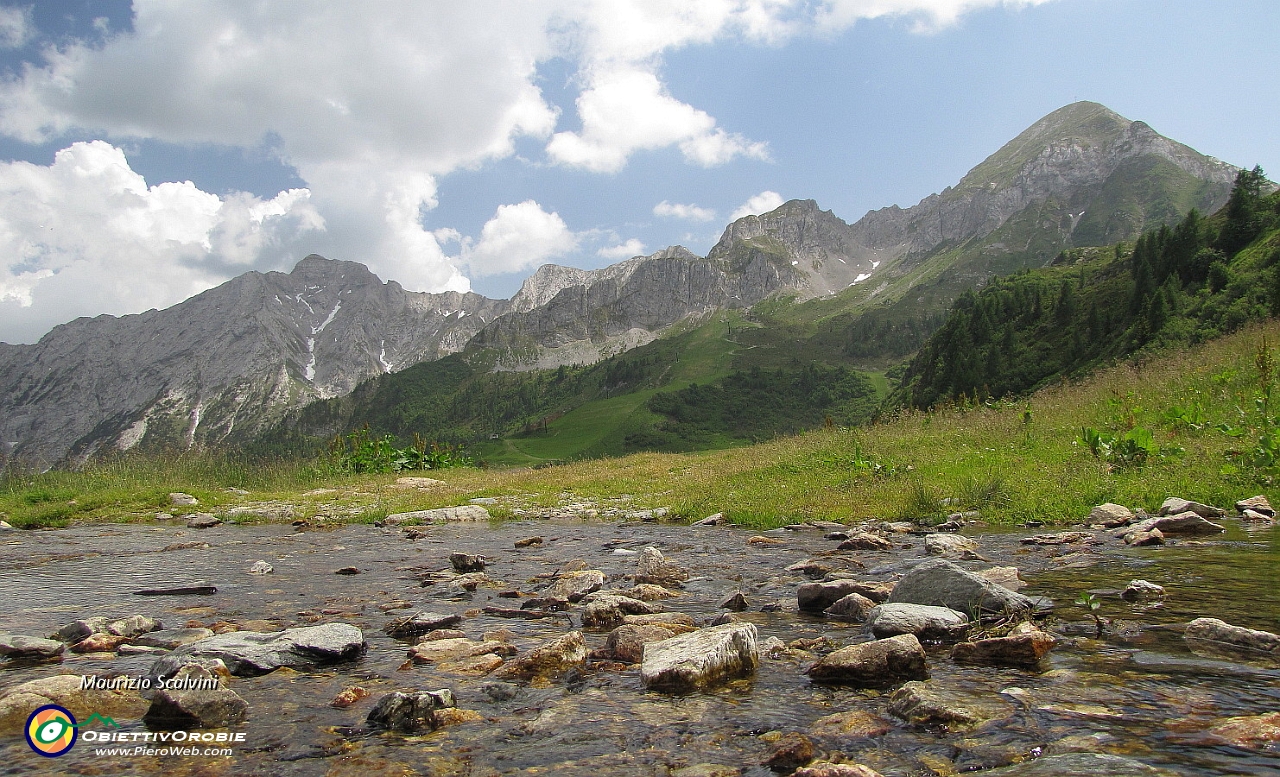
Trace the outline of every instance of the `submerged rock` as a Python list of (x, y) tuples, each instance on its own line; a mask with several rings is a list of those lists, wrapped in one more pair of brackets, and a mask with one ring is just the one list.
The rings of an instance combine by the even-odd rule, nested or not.
[(310, 668), (322, 664), (356, 659), (364, 653), (366, 646), (361, 630), (353, 625), (342, 623), (331, 623), (317, 626), (289, 629), (280, 632), (266, 633), (243, 631), (220, 634), (180, 648), (159, 660), (148, 673), (152, 677), (167, 676), (184, 663), (184, 658), (214, 658), (222, 660), (234, 676), (251, 676), (265, 674), (281, 667)]
[(945, 607), (902, 603), (887, 603), (873, 608), (868, 615), (868, 628), (879, 639), (905, 634), (914, 634), (918, 639), (939, 640), (961, 639), (970, 627), (970, 619), (965, 613)]
[(891, 686), (909, 680), (928, 679), (926, 655), (917, 638), (909, 633), (885, 639), (848, 646), (824, 656), (808, 669), (807, 674), (816, 683), (874, 688)]
[(480, 572), (484, 571), (486, 567), (486, 562), (484, 556), (475, 554), (459, 553), (452, 553), (450, 556), (450, 562), (455, 571), (459, 573)]
[(954, 691), (942, 689), (932, 682), (911, 681), (891, 693), (888, 709), (890, 713), (909, 722), (919, 725), (973, 726), (988, 720), (1008, 717), (1013, 711), (1013, 706), (998, 697), (978, 698)]
[(456, 638), (434, 639), (422, 641), (410, 648), (408, 655), (413, 662), (422, 664), (448, 661), (487, 655), (513, 654), (516, 648), (503, 642), (486, 640), (476, 641), (463, 637)]
[(248, 570), (250, 574), (261, 575), (271, 574), (274, 570), (273, 566), (268, 562), (264, 560), (258, 560)]
[(1071, 753), (1044, 757), (1014, 765), (982, 772), (984, 777), (1174, 777), (1174, 773), (1153, 767), (1136, 760), (1102, 753)]
[(1226, 740), (1237, 747), (1252, 748), (1267, 748), (1271, 743), (1280, 742), (1280, 712), (1272, 712), (1266, 714), (1228, 718), (1212, 728), (1211, 733)]
[(1035, 603), (1027, 597), (995, 584), (944, 559), (931, 559), (919, 563), (899, 580), (886, 602), (931, 605), (945, 607), (968, 614), (972, 617), (1017, 615), (1032, 612)]
[(223, 687), (221, 677), (199, 665), (189, 665), (183, 667), (156, 692), (144, 718), (148, 726), (154, 729), (182, 729), (198, 727), (219, 728), (238, 724), (247, 718), (248, 703), (231, 689)]
[(1280, 635), (1272, 633), (1235, 626), (1215, 618), (1200, 618), (1191, 622), (1184, 632), (1184, 639), (1192, 651), (1202, 655), (1246, 660), (1280, 667)]
[(749, 623), (729, 623), (646, 644), (643, 651), (640, 681), (650, 690), (672, 693), (681, 693), (706, 687), (726, 678), (754, 672), (759, 664), (756, 627)]
[(858, 764), (839, 764), (828, 762), (814, 762), (792, 773), (792, 777), (884, 777), (880, 773), (864, 765)]
[(1122, 599), (1129, 602), (1136, 602), (1144, 600), (1164, 598), (1166, 590), (1161, 586), (1142, 579), (1135, 579), (1130, 582), (1120, 595)]
[(574, 631), (544, 643), (511, 661), (495, 672), (493, 676), (498, 679), (531, 681), (536, 679), (545, 680), (560, 675), (573, 668), (579, 666), (586, 660), (587, 650), (583, 633)]
[(403, 734), (412, 734), (433, 731), (441, 724), (436, 713), (441, 710), (456, 707), (456, 699), (450, 689), (441, 689), (436, 691), (394, 692), (381, 697), (367, 717), (367, 723), (372, 727), (385, 729)]
[(653, 623), (651, 624), (625, 624), (614, 629), (607, 639), (605, 649), (612, 658), (629, 663), (638, 663), (642, 662), (645, 645), (694, 631), (696, 626), (671, 623)]
[(813, 760), (816, 754), (814, 744), (808, 737), (796, 732), (788, 732), (780, 737), (773, 745), (770, 753), (764, 764), (772, 770), (783, 773), (790, 773)]

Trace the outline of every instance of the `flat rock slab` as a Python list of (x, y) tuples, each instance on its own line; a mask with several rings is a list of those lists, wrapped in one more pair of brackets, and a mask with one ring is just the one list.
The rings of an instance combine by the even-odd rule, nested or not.
[(759, 664), (758, 635), (756, 627), (750, 623), (731, 623), (700, 630), (644, 645), (641, 672), (641, 681), (647, 689), (669, 693), (683, 693), (710, 686), (724, 679), (754, 672)]
[(611, 629), (623, 623), (626, 615), (635, 615), (653, 614), (662, 611), (662, 606), (648, 603), (628, 597), (612, 595), (602, 595), (593, 593), (582, 615), (582, 626), (591, 628)]
[(412, 647), (409, 652), (409, 658), (415, 663), (435, 663), (492, 654), (497, 655), (514, 653), (514, 647), (506, 643), (495, 641), (476, 641), (463, 637), (459, 638), (438, 639), (422, 642)]
[(1271, 666), (1280, 666), (1280, 635), (1269, 632), (1235, 626), (1215, 618), (1199, 618), (1191, 622), (1184, 632), (1184, 638), (1189, 648), (1198, 654), (1261, 663)]
[(384, 519), (384, 523), (393, 524), (414, 521), (426, 523), (469, 522), (489, 521), (491, 517), (488, 511), (483, 507), (478, 505), (464, 505), (460, 506), (406, 512), (389, 515)]
[(194, 595), (212, 595), (217, 593), (218, 588), (203, 581), (197, 581), (187, 585), (150, 589), (144, 589), (132, 592), (134, 595), (145, 596), (171, 596)]
[(396, 639), (410, 639), (436, 630), (451, 628), (462, 621), (462, 616), (457, 614), (445, 614), (429, 612), (420, 612), (410, 616), (394, 620), (386, 624), (383, 628), (384, 633)]
[(1175, 777), (1174, 773), (1153, 767), (1136, 760), (1100, 753), (1071, 753), (1040, 758), (1015, 765), (982, 772), (983, 776), (998, 777)]
[(1203, 518), (1215, 518), (1225, 516), (1225, 511), (1219, 508), (1188, 500), (1177, 497), (1169, 497), (1163, 502), (1159, 511), (1160, 516), (1173, 516), (1189, 512), (1194, 513)]
[(1154, 531), (1158, 531), (1163, 535), (1209, 535), (1225, 532), (1225, 527), (1211, 522), (1191, 510), (1177, 514), (1150, 518), (1130, 526), (1124, 530), (1123, 535), (1129, 543), (1128, 536)]
[(928, 679), (926, 654), (915, 635), (905, 634), (886, 639), (852, 645), (833, 652), (820, 659), (806, 672), (815, 683), (875, 688), (891, 686), (905, 681)]
[(494, 677), (499, 679), (531, 681), (548, 679), (562, 674), (573, 668), (581, 665), (587, 657), (587, 649), (583, 633), (575, 631), (543, 643), (525, 654), (509, 662), (494, 673)]
[(974, 539), (952, 534), (935, 534), (925, 535), (925, 547), (926, 555), (950, 558), (976, 558), (978, 544)]
[(60, 641), (30, 636), (0, 634), (0, 656), (12, 658), (51, 658), (60, 655), (65, 649), (65, 645)]
[(952, 727), (969, 727), (991, 720), (1007, 717), (1015, 711), (1011, 704), (997, 697), (981, 698), (941, 688), (930, 682), (912, 681), (895, 690), (890, 697), (889, 712), (909, 722), (921, 725), (942, 725)]
[(133, 639), (133, 645), (171, 650), (188, 644), (192, 644), (214, 636), (214, 632), (206, 628), (174, 628), (155, 631), (141, 635)]
[(1056, 638), (1045, 632), (1031, 628), (1022, 630), (1004, 637), (997, 637), (961, 643), (954, 646), (951, 652), (952, 659), (957, 663), (996, 666), (1034, 667), (1057, 645)]
[(545, 593), (546, 596), (575, 602), (579, 601), (585, 596), (598, 590), (604, 585), (606, 578), (605, 574), (600, 570), (578, 570), (560, 574)]
[(50, 704), (56, 704), (68, 709), (78, 720), (84, 720), (93, 713), (120, 719), (136, 719), (142, 716), (150, 705), (134, 689), (81, 689), (81, 675), (75, 674), (53, 676), (30, 681), (8, 689), (0, 696), (0, 733), (16, 735), (24, 726), (29, 715), (37, 708)]
[(170, 675), (190, 658), (213, 658), (222, 660), (233, 675), (240, 676), (254, 676), (268, 673), (282, 667), (309, 668), (328, 663), (356, 659), (364, 653), (366, 646), (361, 629), (349, 624), (332, 623), (269, 633), (239, 631), (222, 634), (179, 648), (153, 665), (148, 674), (153, 677)]
[(950, 608), (968, 614), (972, 617), (993, 616), (1004, 616), (1029, 613), (1034, 609), (1034, 602), (1029, 598), (991, 582), (944, 559), (931, 559), (919, 563), (900, 579), (886, 602), (930, 605)]
[(970, 619), (965, 613), (945, 607), (904, 603), (886, 603), (871, 610), (867, 618), (868, 627), (879, 640), (903, 634), (914, 634), (918, 639), (951, 640), (962, 638), (970, 627)]

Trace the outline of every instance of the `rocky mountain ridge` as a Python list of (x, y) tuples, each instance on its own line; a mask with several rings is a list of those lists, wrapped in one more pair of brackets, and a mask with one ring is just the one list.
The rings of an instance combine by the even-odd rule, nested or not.
[(895, 206), (871, 212), (851, 225), (809, 200), (793, 200), (770, 212), (732, 222), (705, 258), (676, 246), (593, 271), (548, 264), (536, 271), (509, 302), (470, 294), (421, 294), (378, 279), (362, 265), (308, 256), (290, 273), (248, 273), (166, 310), (131, 316), (82, 319), (57, 327), (33, 346), (0, 346), (0, 458), (37, 466), (79, 462), (114, 449), (211, 446), (244, 440), (308, 401), (347, 394), (362, 380), (462, 350), (498, 369), (531, 369), (586, 362), (651, 341), (673, 324), (726, 308), (748, 308), (779, 293), (804, 299), (902, 293), (937, 275), (951, 273), (953, 285), (971, 287), (994, 273), (1045, 263), (1063, 247), (1131, 238), (1150, 223), (1178, 218), (1192, 205), (1210, 210), (1225, 202), (1236, 168), (1201, 155), (1095, 103), (1076, 103), (1046, 116), (971, 171), (956, 186), (904, 210)]

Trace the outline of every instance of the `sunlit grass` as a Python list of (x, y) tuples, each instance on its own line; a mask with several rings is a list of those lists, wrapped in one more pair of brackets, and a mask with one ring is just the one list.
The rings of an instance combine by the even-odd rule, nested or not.
[[(232, 457), (184, 455), (163, 459), (122, 459), (83, 471), (7, 476), (0, 484), (0, 513), (15, 526), (63, 525), (70, 520), (137, 520), (169, 508), (168, 492), (183, 491), (200, 497), (202, 510), (252, 500), (290, 502), (302, 512), (338, 501), (369, 519), (391, 512), (459, 504), (481, 496), (515, 497), (532, 506), (606, 500), (629, 494), (635, 507), (669, 507), (678, 518), (695, 519), (720, 511), (739, 523), (765, 527), (801, 520), (938, 519), (947, 512), (974, 509), (993, 524), (1039, 520), (1059, 524), (1080, 521), (1096, 503), (1112, 501), (1153, 510), (1170, 494), (1227, 507), (1240, 498), (1275, 491), (1250, 473), (1223, 474), (1227, 450), (1249, 444), (1249, 437), (1229, 437), (1213, 428), (1214, 424), (1247, 425), (1260, 387), (1254, 360), (1263, 337), (1280, 344), (1280, 323), (1268, 322), (1206, 345), (1108, 369), (1080, 383), (1050, 387), (1025, 400), (907, 413), (865, 429), (823, 429), (747, 447), (688, 454), (641, 454), (531, 470), (462, 469), (421, 473), (446, 481), (443, 487), (426, 490), (394, 488), (395, 475), (335, 475), (321, 462), (247, 462)], [(1135, 424), (1149, 428), (1167, 453), (1138, 468), (1117, 468), (1094, 458), (1079, 440), (1082, 426), (1119, 433)], [(1166, 409), (1198, 405), (1207, 424), (1199, 431), (1165, 421)], [(860, 458), (885, 464), (880, 475), (856, 464)], [(316, 488), (338, 489), (320, 498), (303, 495)], [(228, 487), (251, 491), (248, 496), (233, 494)]]

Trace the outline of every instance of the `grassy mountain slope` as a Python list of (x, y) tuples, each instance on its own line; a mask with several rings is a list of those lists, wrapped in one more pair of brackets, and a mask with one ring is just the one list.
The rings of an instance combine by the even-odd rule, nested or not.
[[(328, 471), (323, 460), (270, 463), (214, 459), (189, 454), (171, 459), (124, 458), (77, 472), (58, 471), (0, 479), (0, 517), (19, 526), (60, 524), (73, 519), (146, 520), (168, 505), (168, 491), (184, 491), (200, 497), (202, 508), (216, 512), (247, 500), (294, 505), (294, 517), (347, 515), (370, 521), (389, 512), (461, 504), (474, 497), (498, 497), (493, 513), (502, 518), (514, 507), (552, 506), (587, 501), (610, 505), (627, 493), (630, 507), (671, 507), (675, 518), (696, 519), (716, 511), (751, 526), (777, 526), (801, 519), (928, 518), (940, 513), (942, 497), (955, 500), (947, 509), (976, 508), (993, 524), (1040, 519), (1054, 523), (1079, 522), (1093, 505), (1108, 501), (1154, 510), (1170, 494), (1229, 508), (1236, 499), (1262, 492), (1277, 504), (1277, 466), (1254, 454), (1277, 435), (1278, 423), (1261, 412), (1258, 401), (1274, 392), (1277, 375), (1259, 372), (1260, 354), (1279, 359), (1280, 321), (1272, 319), (1198, 346), (1168, 350), (1137, 363), (1108, 368), (1073, 384), (1053, 384), (1021, 401), (949, 407), (931, 412), (908, 410), (865, 429), (821, 429), (745, 447), (681, 454), (646, 453), (540, 469), (433, 471), (446, 485), (429, 491), (395, 488), (393, 475), (354, 476)], [(1117, 434), (1143, 428), (1152, 434), (1154, 450), (1144, 462), (1125, 464), (1094, 456), (1080, 438), (1081, 427)], [(1202, 406), (1203, 417), (1191, 424), (1181, 412), (1193, 400)], [(226, 490), (232, 487), (251, 490), (244, 498)], [(319, 485), (335, 490), (308, 494)]]

